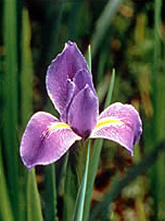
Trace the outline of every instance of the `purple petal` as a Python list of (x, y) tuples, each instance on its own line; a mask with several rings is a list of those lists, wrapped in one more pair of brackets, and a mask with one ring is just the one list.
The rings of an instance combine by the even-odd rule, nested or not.
[(72, 81), (75, 75), (79, 70), (84, 69), (88, 71), (88, 68), (84, 57), (81, 53), (77, 47), (75, 43), (68, 42), (65, 46), (65, 47), (61, 54), (58, 55), (55, 60), (53, 60), (48, 69), (46, 79), (46, 84), (48, 93), (55, 107), (60, 113), (61, 114), (64, 110), (68, 102), (68, 97), (67, 80), (69, 79)]
[(70, 104), (73, 99), (75, 93), (76, 87), (76, 86), (72, 80), (71, 82), (70, 78), (68, 81), (67, 79), (67, 86), (66, 84), (67, 90), (68, 95), (66, 105), (64, 109), (63, 108), (63, 113), (62, 111), (60, 117), (61, 121), (68, 123), (67, 122), (67, 117), (68, 111)]
[(70, 107), (71, 103), (76, 95), (83, 89), (84, 89), (87, 84), (96, 96), (96, 92), (94, 88), (92, 80), (92, 76), (91, 76), (90, 72), (84, 69), (79, 71), (78, 71), (73, 79), (73, 80), (74, 81), (68, 80), (68, 86), (67, 84), (68, 90), (68, 101), (64, 110), (62, 114), (61, 115), (61, 120), (67, 123), (68, 123), (68, 111)]
[(102, 112), (98, 119), (98, 122), (96, 127), (93, 131), (90, 137), (93, 138), (103, 138), (111, 140), (117, 142), (121, 145), (125, 147), (127, 149), (133, 154), (133, 145), (135, 145), (139, 139), (142, 132), (142, 123), (138, 113), (132, 105), (124, 104), (118, 102), (111, 105)]
[(87, 70), (83, 69), (83, 70), (78, 71), (75, 76), (74, 75), (73, 81), (75, 84), (76, 85), (76, 89), (75, 94), (76, 94), (81, 90), (82, 90), (87, 84), (96, 96), (96, 92), (94, 88), (92, 80), (92, 76), (90, 72)]
[(34, 114), (30, 120), (26, 128), (21, 142), (20, 153), (22, 159), (25, 165), (30, 169), (37, 165), (44, 165), (52, 163), (58, 160), (69, 148), (76, 140), (80, 140), (81, 138), (73, 132), (67, 124), (61, 122), (56, 118), (50, 114), (43, 112), (39, 112)]
[(84, 89), (83, 89), (76, 95), (71, 104), (69, 108), (68, 115), (68, 123), (71, 127), (76, 133), (84, 138), (88, 137), (91, 132), (96, 125), (97, 121), (98, 111), (98, 101), (97, 96), (95, 96), (93, 92), (87, 84)]

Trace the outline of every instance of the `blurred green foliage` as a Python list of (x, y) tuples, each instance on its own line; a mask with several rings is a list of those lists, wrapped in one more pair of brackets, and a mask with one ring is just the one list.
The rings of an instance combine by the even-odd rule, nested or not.
[(92, 58), (92, 74), (99, 98), (101, 111), (106, 103), (106, 97), (108, 93), (109, 83), (112, 78), (112, 69), (115, 68), (116, 72), (112, 101), (132, 103), (140, 113), (143, 123), (143, 134), (139, 143), (134, 148), (135, 153), (133, 158), (121, 147), (115, 143), (98, 141), (92, 144), (87, 185), (84, 213), (84, 220), (138, 220), (142, 221), (151, 220), (165, 221), (165, 174), (164, 170), (165, 160), (165, 112), (165, 87), (164, 83), (165, 71), (165, 1), (161, 0), (132, 1), (128, 0), (86, 0), (82, 1), (76, 0), (41, 0), (24, 1), (14, 0), (0, 0), (0, 6), (0, 220), (4, 221), (43, 220), (71, 220), (81, 177), (79, 171), (83, 173), (86, 153), (86, 149), (80, 153), (79, 148), (74, 145), (66, 156), (53, 165), (46, 167), (36, 167), (36, 177), (34, 171), (28, 172), (22, 163), (19, 154), (19, 145), (22, 134), (31, 115), (38, 110), (45, 110), (57, 115), (47, 95), (45, 88), (45, 76), (47, 67), (51, 61), (62, 49), (68, 40), (75, 41), (83, 54), (87, 54), (88, 45), (91, 44)]

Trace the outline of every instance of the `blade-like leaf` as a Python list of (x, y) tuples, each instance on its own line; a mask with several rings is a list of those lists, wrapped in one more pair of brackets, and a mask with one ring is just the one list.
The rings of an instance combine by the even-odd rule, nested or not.
[[(32, 56), (30, 44), (31, 38), (31, 30), (29, 16), (27, 9), (23, 8), (21, 16), (22, 16), (22, 25), (20, 31), (21, 35), (20, 40), (21, 45), (20, 52), (20, 62), (21, 60), (20, 67), (20, 117), (21, 129), (24, 129), (28, 121), (33, 110), (32, 103), (32, 86), (33, 88), (32, 81), (33, 74), (32, 61)], [(27, 215), (26, 205), (27, 201), (27, 196), (26, 192), (27, 188), (27, 181), (28, 173), (26, 169), (23, 165), (21, 165), (22, 179), (25, 179), (25, 181), (21, 186), (20, 190), (21, 194), (22, 194), (20, 199), (25, 203), (21, 203), (21, 207), (20, 220), (22, 220), (26, 219)]]
[(33, 168), (32, 171), (28, 173), (27, 190), (27, 221), (35, 221), (33, 220), (41, 221), (43, 220), (42, 215), (41, 208), (40, 197), (38, 191), (36, 180), (35, 174), (35, 170)]
[(4, 5), (3, 36), (4, 46), (5, 50), (4, 63), (3, 86), (3, 107), (2, 120), (3, 128), (2, 128), (4, 151), (4, 155), (6, 159), (6, 166), (5, 170), (6, 176), (6, 181), (9, 189), (10, 189), (9, 193), (13, 210), (13, 215), (15, 220), (19, 220), (19, 213), (20, 209), (19, 208), (21, 204), (19, 202), (19, 191), (18, 168), (18, 145), (17, 141), (18, 109), (18, 62), (17, 55), (18, 57), (17, 32), (17, 4), (15, 0), (10, 1), (4, 1)]
[(2, 158), (1, 147), (0, 145), (0, 220), (4, 221), (6, 220), (10, 221), (14, 221), (12, 209), (8, 193), (6, 182), (4, 174)]
[(24, 128), (27, 123), (27, 122), (29, 119), (32, 112), (32, 83), (33, 77), (32, 58), (32, 54), (30, 46), (31, 36), (31, 30), (28, 12), (25, 8), (23, 11), (23, 17), (22, 34), (22, 38), (21, 57), (21, 121)]
[[(154, 139), (151, 139), (155, 146), (164, 136), (165, 125), (161, 123), (165, 121), (164, 109), (165, 101), (164, 78), (164, 74), (162, 70), (160, 65), (161, 61), (161, 46), (162, 48), (160, 36), (161, 24), (161, 13), (163, 4), (162, 0), (159, 1), (159, 5), (156, 0), (154, 2), (154, 43), (153, 66), (152, 83), (153, 93), (153, 97), (152, 95), (154, 114), (153, 113), (152, 126), (152, 132)], [(162, 170), (165, 164), (165, 155), (162, 155), (159, 159), (154, 166), (154, 167), (150, 174), (151, 174), (151, 188), (154, 201), (155, 220), (160, 220), (164, 219), (165, 215), (164, 209), (165, 205), (165, 197), (164, 199), (165, 192), (165, 188), (164, 170)]]
[(88, 219), (90, 208), (91, 200), (92, 196), (94, 183), (97, 172), (98, 169), (100, 156), (102, 148), (103, 142), (103, 140), (101, 139), (99, 139), (95, 141), (94, 144), (91, 157), (90, 160), (88, 174), (87, 184), (87, 188), (85, 200), (84, 214), (83, 221), (89, 220)]
[(45, 198), (45, 221), (56, 221), (58, 220), (57, 215), (57, 208), (56, 210), (57, 203), (56, 186), (56, 179), (55, 166), (53, 163), (52, 165), (45, 167), (45, 190), (44, 194)]
[(121, 5), (122, 1), (123, 0), (114, 0), (116, 1), (109, 0), (107, 4), (105, 5), (105, 9), (103, 11), (96, 24), (96, 29), (94, 33), (93, 34), (91, 42), (92, 48), (92, 57), (94, 57), (108, 29), (117, 10), (120, 5)]
[(74, 216), (73, 220), (76, 221), (82, 221), (83, 219), (84, 208), (85, 198), (86, 191), (87, 185), (88, 172), (89, 162), (90, 148), (91, 142), (89, 139), (87, 153), (86, 164), (84, 176), (78, 192), (75, 206)]
[(72, 164), (72, 163), (74, 159), (72, 157), (72, 153), (70, 153), (69, 156), (66, 172), (65, 184), (64, 191), (64, 201), (63, 216), (63, 220), (72, 221), (73, 221), (74, 206), (75, 206), (76, 199), (78, 188), (78, 182), (77, 175), (75, 169)]
[(113, 69), (112, 74), (112, 75), (109, 87), (108, 93), (106, 99), (105, 106), (103, 107), (107, 108), (111, 102), (113, 89), (114, 88), (115, 76), (115, 69)]

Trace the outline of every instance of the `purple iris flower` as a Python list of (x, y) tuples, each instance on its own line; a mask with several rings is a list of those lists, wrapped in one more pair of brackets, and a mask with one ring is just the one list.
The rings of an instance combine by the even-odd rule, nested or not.
[(44, 112), (38, 112), (33, 115), (28, 124), (23, 135), (21, 143), (20, 152), (21, 157), (25, 165), (30, 169), (37, 165), (46, 165), (55, 162), (65, 154), (75, 141), (88, 138), (105, 138), (116, 142), (123, 146), (133, 155), (133, 147), (137, 142), (142, 132), (142, 124), (138, 113), (133, 106), (126, 104), (118, 103), (120, 102), (114, 103), (107, 108), (99, 115), (99, 104), (97, 95), (92, 82), (92, 76), (89, 70), (85, 59), (77, 47), (75, 43), (69, 42), (65, 45), (64, 50), (52, 62), (47, 70), (46, 83), (48, 94), (54, 105), (60, 114), (60, 120), (48, 113)]

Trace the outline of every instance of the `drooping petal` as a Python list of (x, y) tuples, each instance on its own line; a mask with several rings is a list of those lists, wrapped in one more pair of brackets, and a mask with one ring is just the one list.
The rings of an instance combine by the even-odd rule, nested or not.
[(98, 122), (90, 137), (93, 138), (103, 138), (111, 140), (117, 142), (121, 145), (128, 149), (131, 154), (133, 154), (133, 145), (135, 145), (139, 139), (142, 132), (142, 125), (141, 120), (138, 113), (132, 105), (124, 104), (118, 102), (111, 105), (103, 111), (100, 115), (98, 119)]
[(84, 138), (88, 137), (91, 132), (96, 125), (97, 121), (98, 111), (98, 99), (96, 95), (95, 95), (88, 85), (86, 85), (85, 88), (80, 91), (74, 98), (69, 108), (68, 115), (68, 123), (71, 127), (76, 133)]
[(34, 114), (30, 120), (25, 130), (24, 134), (22, 138), (20, 152), (21, 157), (25, 165), (31, 170), (35, 165), (44, 165), (52, 163), (58, 160), (69, 148), (76, 140), (82, 139), (72, 131), (70, 127), (66, 124), (60, 121), (52, 115), (45, 112), (39, 112)]
[(61, 54), (58, 55), (55, 60), (53, 60), (48, 69), (46, 79), (46, 85), (48, 93), (55, 107), (60, 113), (61, 114), (65, 108), (67, 104), (68, 100), (67, 81), (68, 79), (73, 80), (74, 77), (77, 72), (78, 71), (82, 69), (88, 70), (88, 68), (84, 57), (81, 53), (79, 49), (77, 47), (75, 43), (69, 42), (65, 45), (65, 47)]

